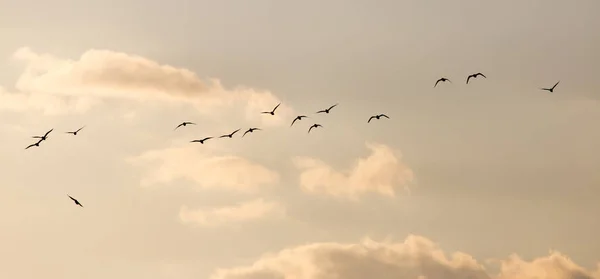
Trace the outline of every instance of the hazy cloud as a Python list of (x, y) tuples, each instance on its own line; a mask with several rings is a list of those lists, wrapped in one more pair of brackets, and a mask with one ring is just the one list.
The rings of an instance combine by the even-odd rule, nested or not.
[(282, 217), (285, 212), (284, 206), (276, 202), (268, 202), (261, 199), (252, 200), (244, 202), (231, 206), (212, 208), (205, 208), (191, 209), (186, 206), (181, 207), (179, 215), (181, 221), (186, 224), (196, 225), (210, 227), (215, 227), (233, 224), (237, 224), (261, 219), (269, 217)]

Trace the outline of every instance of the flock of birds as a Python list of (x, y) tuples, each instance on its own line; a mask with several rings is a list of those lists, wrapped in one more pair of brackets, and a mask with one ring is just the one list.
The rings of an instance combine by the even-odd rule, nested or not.
[[(24, 149), (28, 149), (32, 147), (39, 147), (42, 142), (47, 140), (49, 134), (55, 129), (51, 129), (42, 136), (32, 136), (39, 141), (29, 145)], [(385, 114), (379, 114), (368, 117), (367, 123), (370, 123), (374, 119), (378, 120), (382, 118), (390, 118)], [(466, 84), (469, 84), (470, 79), (480, 77), (487, 78), (485, 75), (479, 72), (468, 76), (466, 80)], [(274, 116), (277, 109), (282, 103), (278, 103), (271, 111), (264, 111), (260, 113)], [(322, 113), (329, 114), (332, 109), (339, 104), (334, 104), (326, 109), (320, 110), (316, 112), (317, 114)], [(309, 117), (305, 115), (300, 115), (295, 117), (291, 123), (290, 127), (292, 127), (296, 122)], [(219, 136), (218, 138), (233, 138), (234, 135), (242, 129), (238, 129), (228, 134)], [(561, 82), (559, 81), (549, 88), (540, 88), (540, 90), (549, 91), (547, 92), (553, 93), (555, 88)], [(196, 125), (196, 123), (186, 121), (176, 126), (174, 130), (189, 125)], [(204, 142), (215, 137), (204, 137), (206, 138), (192, 140), (191, 143), (199, 143), (204, 144)], [(448, 82), (452, 83), (450, 79), (443, 77), (435, 81), (434, 88), (441, 82)], [(320, 123), (315, 123), (309, 127), (308, 132), (309, 134), (312, 129), (324, 127)], [(243, 137), (247, 134), (262, 129), (253, 127), (245, 131), (242, 136)], [(84, 126), (74, 131), (64, 132), (75, 136), (86, 126)], [(66, 195), (77, 205), (83, 208), (83, 205), (76, 199), (69, 195)]]

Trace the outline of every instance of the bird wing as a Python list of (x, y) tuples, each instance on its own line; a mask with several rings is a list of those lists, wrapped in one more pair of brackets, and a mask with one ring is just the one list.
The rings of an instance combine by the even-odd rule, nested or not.
[(308, 132), (309, 134), (311, 130), (315, 127), (317, 126), (313, 125), (309, 128)]
[(559, 81), (551, 88), (553, 89), (561, 82)]
[(236, 130), (229, 135), (232, 135), (233, 137), (234, 134), (241, 130), (242, 129), (238, 129)]
[(218, 138), (220, 138), (229, 137), (229, 135), (223, 135)]
[(294, 125), (293, 124), (299, 119), (298, 117), (294, 119), (290, 126), (290, 127)]
[(71, 196), (69, 194), (68, 196), (72, 201), (77, 202), (77, 200)]
[(44, 137), (38, 136), (32, 136), (32, 138), (40, 138), (40, 139)]
[(434, 87), (434, 89), (437, 85), (442, 79), (438, 79), (435, 84)]
[(272, 112), (276, 112), (275, 111), (281, 104), (280, 102), (277, 106), (276, 105), (272, 111)]
[(196, 123), (190, 122), (185, 122), (188, 124), (192, 125), (196, 125)]
[(251, 132), (251, 129), (250, 129), (246, 131), (245, 131), (242, 137), (246, 136), (244, 135), (247, 134), (249, 132)]
[(388, 116), (384, 114), (380, 114), (380, 117), (384, 117), (389, 119), (389, 117)]
[(270, 114), (272, 112), (261, 112), (261, 114)]
[(175, 129), (175, 130), (180, 127), (183, 126), (183, 123), (179, 124)]
[(332, 106), (327, 109), (330, 110), (338, 105), (339, 104), (334, 104), (336, 105), (332, 105)]
[(371, 116), (368, 121), (369, 124), (370, 122), (373, 118), (377, 118), (375, 116)]
[(327, 111), (325, 110), (321, 110), (319, 111), (315, 112), (317, 113), (323, 113)]
[(201, 140), (193, 140), (189, 142), (193, 143), (196, 142), (201, 142)]
[(472, 79), (473, 75), (469, 75), (467, 79), (466, 84), (468, 84), (470, 79), (471, 77)]
[(480, 73), (476, 74), (485, 78), (487, 78), (484, 74)]
[(76, 132), (78, 132), (84, 128), (86, 126), (84, 126), (75, 131)]
[(28, 149), (36, 145), (37, 144), (32, 144), (28, 146), (24, 149)]
[(209, 139), (212, 139), (214, 137), (207, 137), (201, 140), (204, 141), (205, 141)]
[(49, 130), (49, 131), (45, 133), (44, 137), (47, 137), (49, 133), (53, 131), (53, 129)]

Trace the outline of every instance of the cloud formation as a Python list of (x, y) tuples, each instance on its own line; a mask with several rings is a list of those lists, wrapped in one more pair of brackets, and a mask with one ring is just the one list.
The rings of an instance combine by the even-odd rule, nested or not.
[(264, 256), (248, 266), (217, 270), (210, 279), (326, 279), (333, 278), (356, 279), (372, 278), (383, 279), (396, 279), (400, 278), (415, 279), (599, 279), (598, 271), (589, 271), (579, 266), (563, 255), (557, 252), (528, 262), (515, 255), (502, 261), (499, 274), (492, 274), (481, 264), (470, 255), (459, 252), (448, 255), (439, 247), (429, 239), (420, 236), (410, 235), (402, 242), (377, 242), (368, 238), (359, 243), (352, 244), (332, 243), (316, 243), (283, 250), (273, 254)]
[(279, 180), (279, 174), (263, 166), (241, 157), (230, 155), (214, 155), (206, 151), (201, 151), (195, 146), (190, 145), (189, 147), (176, 147), (159, 150), (151, 150), (127, 160), (134, 165), (143, 167), (145, 171), (141, 179), (141, 186), (149, 186), (159, 184), (167, 184), (179, 179), (186, 179), (195, 183), (199, 188), (216, 189), (223, 189), (241, 192), (256, 192), (260, 187), (276, 184)]
[(217, 227), (248, 222), (270, 217), (283, 217), (285, 210), (283, 206), (276, 202), (268, 202), (261, 199), (255, 199), (257, 200), (246, 201), (233, 206), (220, 207), (214, 208), (205, 208), (191, 209), (186, 206), (182, 206), (179, 213), (180, 220), (185, 224), (195, 225), (207, 227)]
[(414, 179), (413, 171), (406, 165), (402, 162), (400, 153), (385, 145), (372, 143), (367, 143), (366, 147), (372, 152), (368, 157), (359, 159), (350, 170), (344, 171), (339, 171), (324, 162), (314, 158), (302, 157), (297, 157), (292, 160), (297, 168), (301, 170), (300, 179), (300, 186), (306, 192), (316, 194), (323, 194), (335, 197), (353, 200), (357, 200), (362, 195), (368, 193), (375, 193), (386, 196), (392, 197), (396, 195), (397, 188), (402, 187), (406, 189)]

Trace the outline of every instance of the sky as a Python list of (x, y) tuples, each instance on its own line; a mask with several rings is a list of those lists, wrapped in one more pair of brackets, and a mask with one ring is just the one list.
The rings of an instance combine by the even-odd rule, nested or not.
[[(506, 1), (442, 0), (217, 1), (67, 0), (0, 0), (0, 154), (0, 248), (0, 277), (18, 279), (40, 278), (253, 279), (407, 278), (414, 279), (600, 279), (600, 223), (596, 215), (600, 210), (600, 130), (594, 119), (600, 119), (600, 88), (596, 76), (600, 70), (598, 0), (559, 1), (555, 0)], [(190, 140), (223, 135), (241, 129), (232, 139), (211, 139), (202, 144)], [(49, 130), (54, 129), (39, 147), (23, 149)], [(487, 76), (465, 83), (467, 75), (479, 72)], [(367, 122), (370, 116), (382, 113), (391, 118)], [(539, 90), (561, 81), (553, 93)], [(260, 114), (282, 102), (274, 115)], [(338, 102), (329, 114), (314, 114)], [(77, 207), (66, 195), (76, 197), (85, 207)], [(295, 115), (309, 116), (289, 127)], [(183, 120), (197, 123), (173, 130)], [(241, 137), (250, 126), (263, 129)], [(440, 76), (452, 80), (433, 87)], [(324, 126), (306, 133), (315, 122)], [(84, 127), (76, 136), (65, 133)]]

